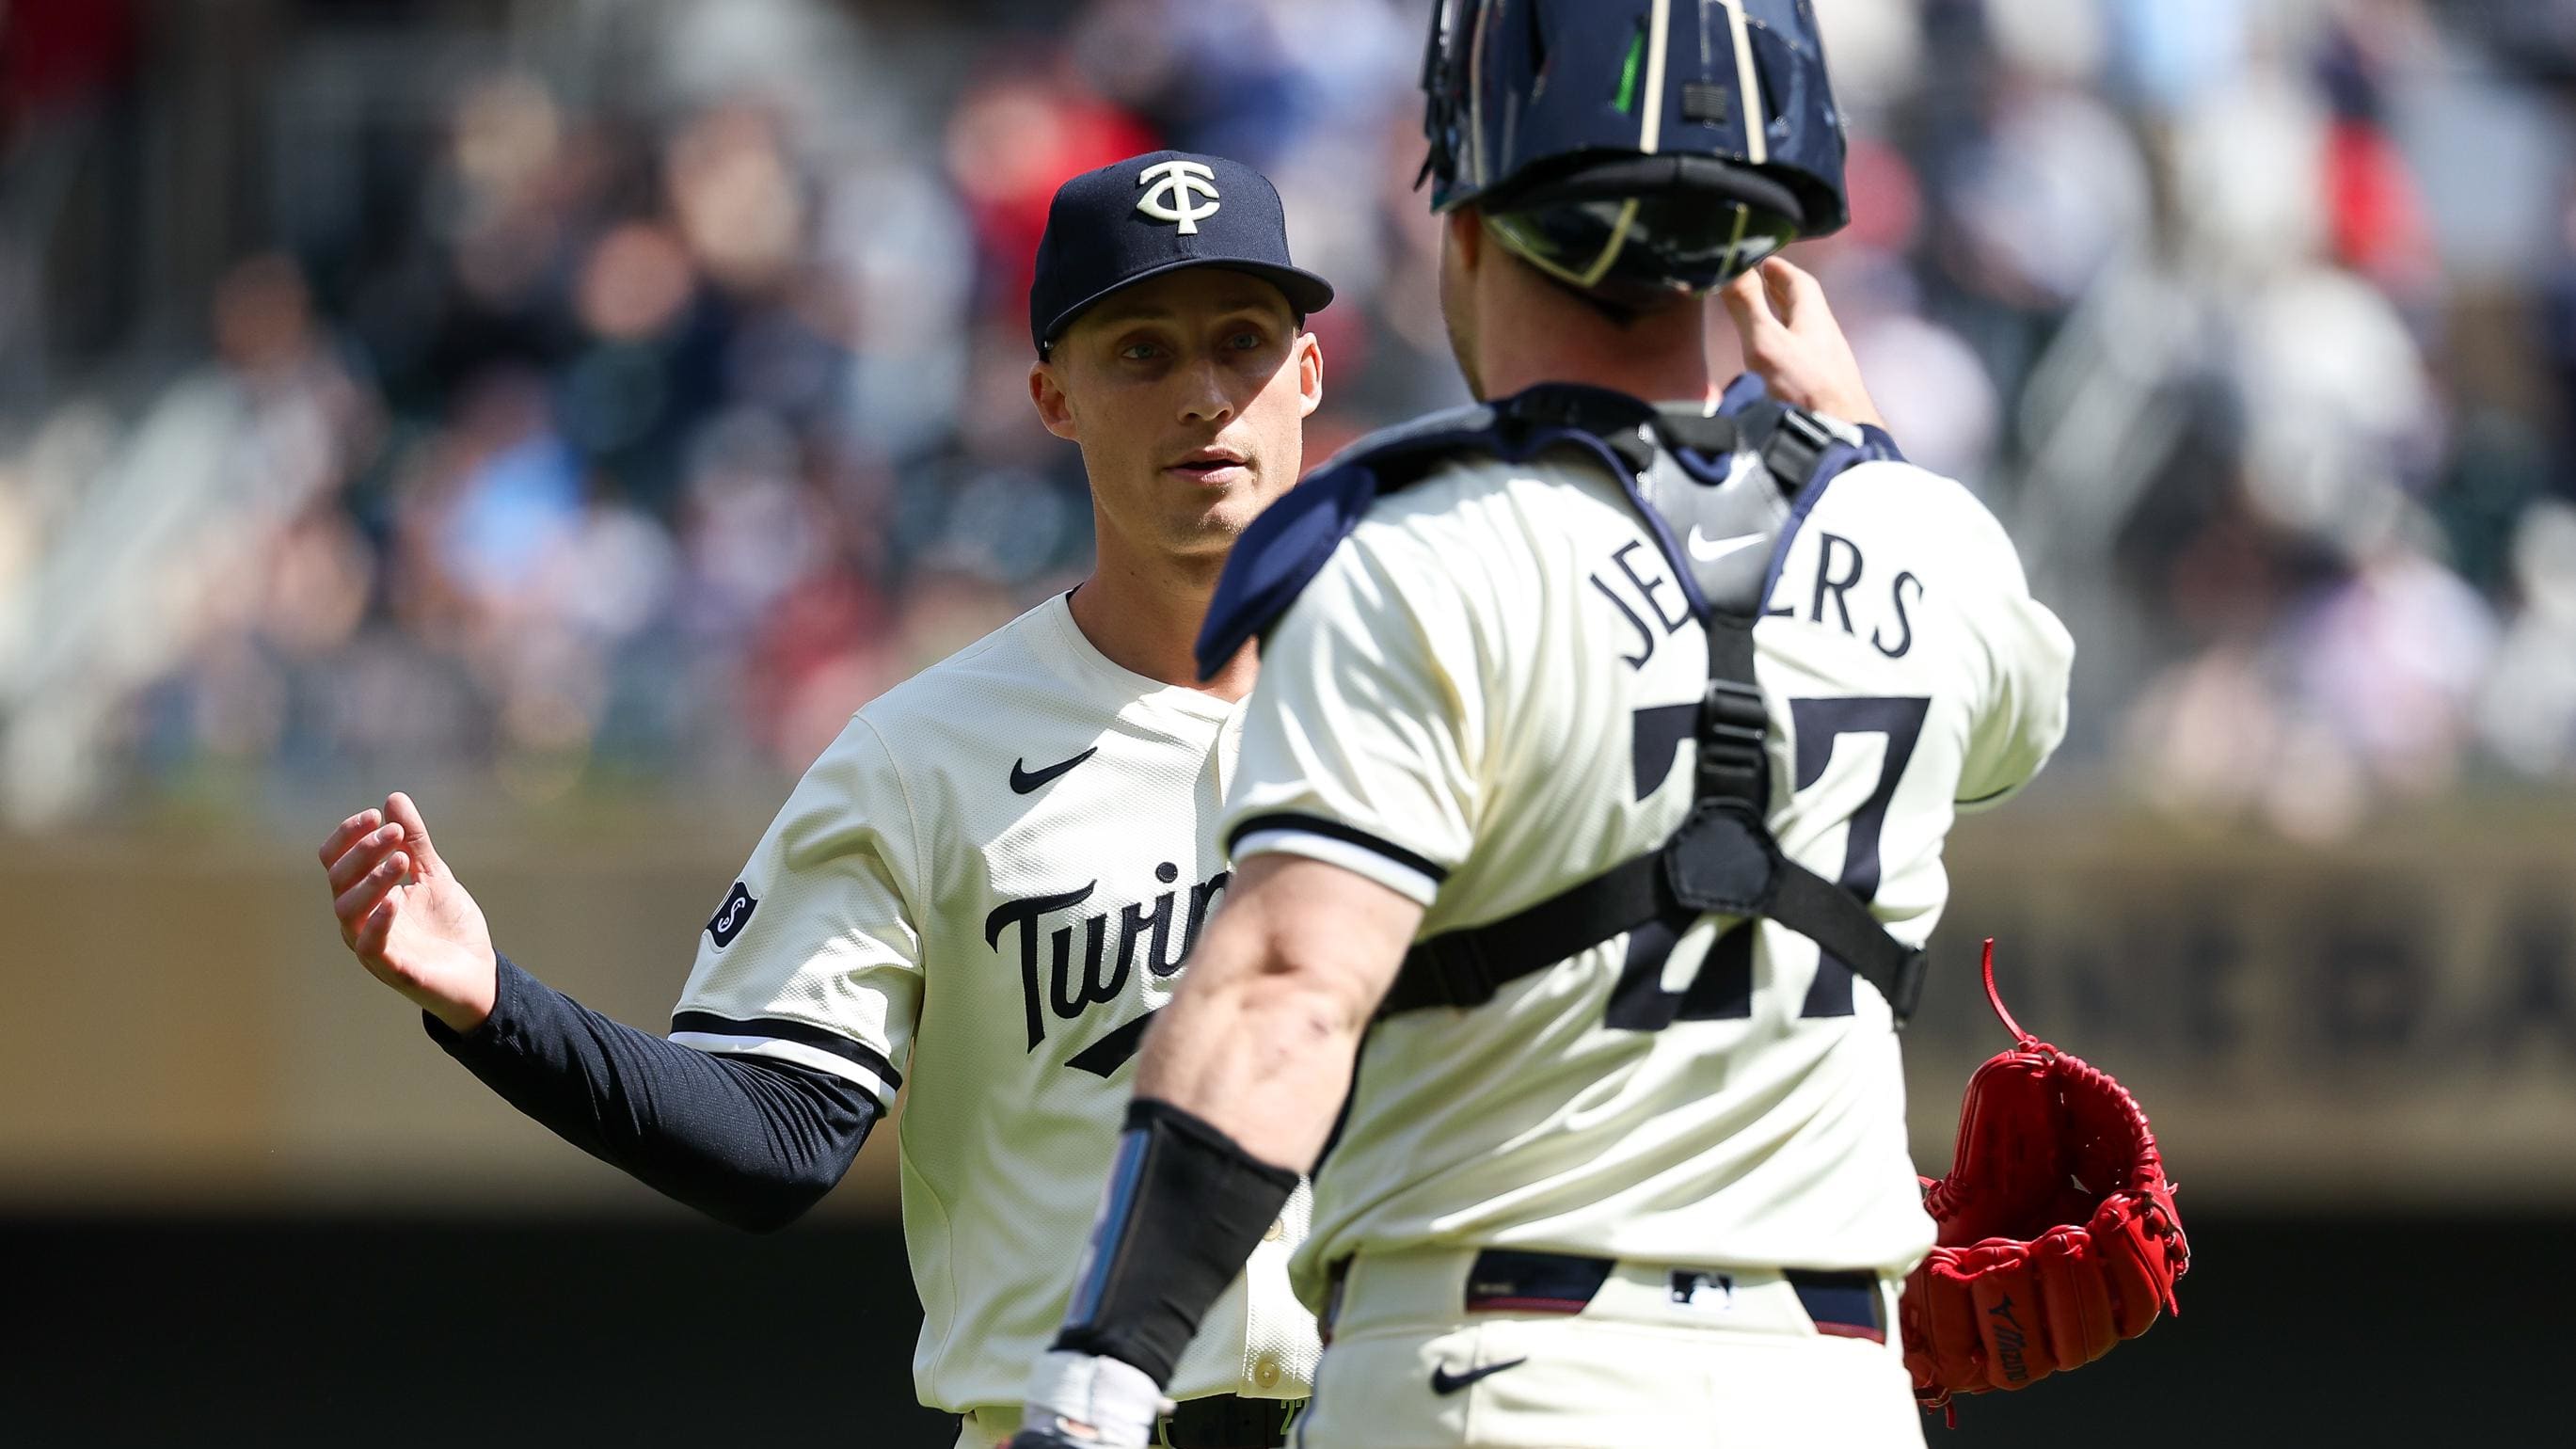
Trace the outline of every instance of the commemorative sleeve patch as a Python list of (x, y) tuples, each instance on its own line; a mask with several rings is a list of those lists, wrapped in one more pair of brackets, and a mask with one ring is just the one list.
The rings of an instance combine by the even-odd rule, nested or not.
[(715, 946), (720, 949), (729, 945), (743, 930), (758, 904), (743, 881), (737, 880), (707, 925), (706, 929)]

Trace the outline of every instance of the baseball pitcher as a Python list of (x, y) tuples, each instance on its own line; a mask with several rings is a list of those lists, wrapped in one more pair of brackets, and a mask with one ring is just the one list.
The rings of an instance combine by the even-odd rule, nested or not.
[[(1233, 538), (1300, 475), (1302, 423), (1321, 401), (1321, 353), (1304, 320), (1332, 300), (1330, 286), (1291, 262), (1278, 195), (1254, 169), (1221, 158), (1164, 151), (1070, 179), (1055, 196), (1031, 294), (1031, 399), (1048, 429), (1080, 446), (1094, 501), (1098, 564), (1086, 581), (863, 707), (800, 782), (705, 926), (666, 1041), (591, 1013), (494, 953), (488, 928), (405, 795), (343, 821), (321, 848), (344, 938), (372, 972), (425, 1008), (438, 1042), (515, 1105), (589, 1152), (726, 1221), (761, 1229), (788, 1222), (838, 1182), (869, 1129), (909, 1086), (899, 1129), (905, 1236), (926, 1317), (913, 1368), (921, 1401), (961, 1416), (960, 1444), (986, 1449), (1012, 1434), (1027, 1364), (1051, 1338), (1123, 1111), (1132, 1056), (1231, 880), (1216, 825), (1255, 663), (1251, 651), (1201, 681), (1191, 645)], [(1305, 1194), (1284, 1193), (1167, 1383), (1178, 1406), (1156, 1417), (1157, 1442), (1203, 1449), (1255, 1449), (1278, 1443), (1318, 1353), (1312, 1320), (1288, 1290), (1285, 1257), (1306, 1228)]]

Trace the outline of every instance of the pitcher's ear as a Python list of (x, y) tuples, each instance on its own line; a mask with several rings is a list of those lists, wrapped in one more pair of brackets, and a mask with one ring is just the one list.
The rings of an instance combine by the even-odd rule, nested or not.
[(1066, 441), (1078, 441), (1078, 427), (1072, 403), (1053, 361), (1042, 360), (1032, 364), (1028, 377), (1031, 398), (1042, 424), (1053, 435)]

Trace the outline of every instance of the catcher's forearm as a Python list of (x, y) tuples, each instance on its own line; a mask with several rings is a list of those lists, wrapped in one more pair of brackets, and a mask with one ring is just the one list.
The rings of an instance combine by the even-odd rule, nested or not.
[(424, 1024), (435, 1041), (512, 1105), (575, 1145), (679, 1201), (733, 1226), (761, 1232), (785, 1226), (822, 1197), (843, 1176), (879, 1112), (873, 1099), (854, 1082), (793, 1063), (702, 1052), (622, 1024), (580, 1005), (501, 958), (494, 1010), (473, 1032), (457, 1033), (425, 1013)]
[(1313, 1166), (1340, 1111), (1370, 1002), (1352, 1010), (1332, 988), (1283, 961), (1245, 958), (1268, 954), (1267, 944), (1239, 934), (1231, 941), (1218, 938), (1231, 912), (1220, 914), (1179, 995), (1158, 1019), (1139, 1065), (1137, 1096), (1163, 1100), (1203, 1118), (1261, 1160), (1303, 1172)]
[(1164, 1100), (1207, 1121), (1260, 1161), (1307, 1171), (1321, 1153), (1350, 1086), (1353, 1061), (1372, 1014), (1395, 975), (1422, 911), (1413, 902), (1336, 866), (1292, 856), (1257, 855), (1239, 867), (1226, 907), (1212, 920), (1175, 997), (1146, 1041), (1138, 1068), (1137, 1095)]

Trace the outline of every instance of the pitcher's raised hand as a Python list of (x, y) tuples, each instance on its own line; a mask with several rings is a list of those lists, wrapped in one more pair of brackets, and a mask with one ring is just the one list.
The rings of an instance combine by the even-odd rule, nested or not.
[(318, 854), (329, 881), (342, 940), (372, 974), (454, 1030), (469, 1031), (491, 1014), (496, 988), (496, 959), (481, 909), (439, 856), (416, 804), (404, 793), (394, 792), (380, 809), (368, 809), (343, 821), (324, 842)]

